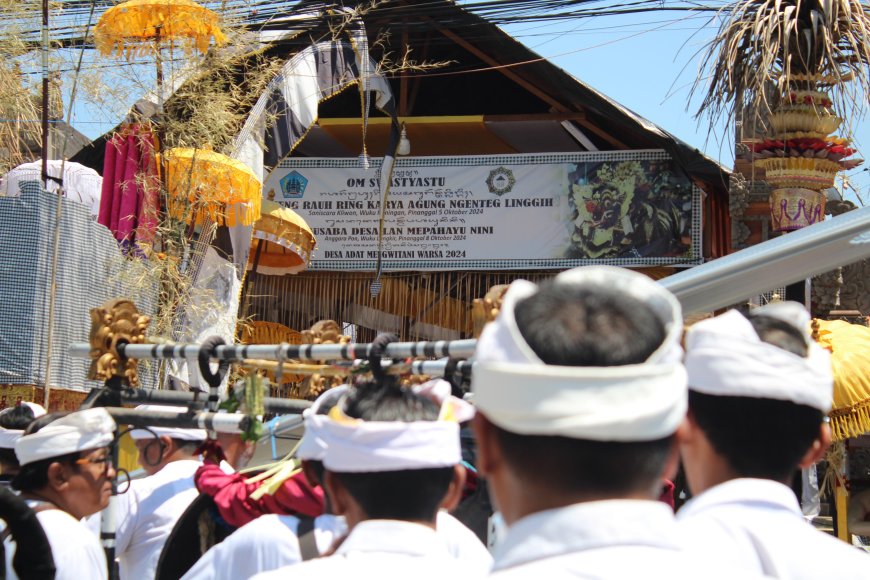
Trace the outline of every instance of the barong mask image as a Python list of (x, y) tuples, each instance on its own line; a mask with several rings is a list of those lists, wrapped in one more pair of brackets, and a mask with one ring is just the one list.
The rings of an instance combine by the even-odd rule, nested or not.
[(581, 164), (570, 176), (570, 205), (573, 211), (573, 232), (571, 236), (571, 246), (566, 253), (567, 258), (598, 258), (676, 256), (688, 254), (691, 249), (691, 184), (653, 161), (628, 161), (619, 163)]

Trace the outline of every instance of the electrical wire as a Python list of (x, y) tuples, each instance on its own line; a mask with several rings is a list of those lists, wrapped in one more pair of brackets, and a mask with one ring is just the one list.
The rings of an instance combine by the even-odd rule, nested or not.
[[(492, 24), (503, 26), (524, 23), (549, 23), (594, 17), (670, 11), (715, 12), (727, 4), (722, 0), (709, 0), (703, 3), (671, 0), (635, 0), (627, 2), (614, 2), (610, 0), (483, 0), (460, 3), (460, 7)], [(250, 29), (268, 28), (286, 26), (286, 17), (298, 12), (331, 6), (334, 2), (299, 2), (289, 9), (286, 2), (275, 0), (227, 0), (223, 2), (203, 2), (204, 6), (220, 12), (225, 19), (235, 21)], [(378, 16), (391, 20), (401, 20), (413, 29), (416, 20), (421, 28), (428, 26), (426, 19), (438, 20), (458, 32), (465, 28), (472, 29), (475, 24), (456, 21), (455, 5), (441, 0), (407, 3), (395, 3), (377, 6), (375, 12)], [(93, 46), (78, 24), (93, 5), (100, 13), (116, 3), (110, 0), (58, 0), (54, 3), (58, 8), (51, 31), (53, 41), (62, 46)], [(22, 28), (21, 34), (24, 41), (35, 41), (39, 31), (35, 25)], [(318, 16), (293, 21), (293, 26), (303, 28), (313, 26), (320, 20)]]

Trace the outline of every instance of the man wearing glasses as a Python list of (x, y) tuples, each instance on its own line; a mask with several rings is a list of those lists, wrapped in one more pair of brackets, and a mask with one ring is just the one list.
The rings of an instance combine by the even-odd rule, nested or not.
[[(94, 408), (65, 415), (55, 414), (46, 415), (30, 424), (23, 435), (14, 445), (21, 469), (11, 484), (35, 511), (48, 539), (57, 571), (56, 580), (107, 579), (107, 568), (105, 555), (97, 537), (80, 521), (108, 506), (115, 471), (108, 446), (112, 443), (116, 424), (103, 408)], [(11, 565), (14, 542), (6, 539), (6, 578), (18, 578)]]
[[(206, 430), (157, 427), (134, 429), (130, 433), (139, 451), (139, 462), (149, 476), (132, 482), (129, 491), (118, 498), (116, 548), (121, 580), (142, 580), (155, 577), (161, 552), (178, 519), (199, 493), (194, 484), (194, 474), (201, 463), (197, 451), (207, 437)], [(136, 409), (144, 411), (187, 412), (187, 408), (155, 405), (141, 405)]]

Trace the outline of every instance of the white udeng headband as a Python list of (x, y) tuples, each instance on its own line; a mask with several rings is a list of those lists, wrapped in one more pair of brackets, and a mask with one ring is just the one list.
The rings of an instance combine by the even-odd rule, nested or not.
[(783, 400), (812, 407), (826, 413), (831, 409), (833, 394), (833, 377), (829, 353), (809, 339), (809, 356), (804, 358), (762, 341), (748, 320), (739, 312), (732, 310), (720, 316), (696, 323), (687, 331), (685, 364), (688, 372), (691, 390), (709, 395), (726, 396), (737, 396)]
[(325, 448), (323, 462), (326, 469), (340, 473), (381, 472), (456, 466), (462, 459), (458, 424), (473, 417), (473, 408), (467, 403), (450, 395), (449, 384), (440, 379), (416, 387), (415, 391), (441, 402), (441, 414), (439, 420), (406, 422), (365, 421), (344, 417), (337, 406), (327, 415), (314, 415), (306, 418), (306, 425), (311, 424)]
[(23, 435), (24, 431), (22, 430), (0, 429), (0, 448), (5, 449), (14, 449), (16, 441)]
[(104, 408), (94, 408), (72, 413), (60, 418), (39, 430), (38, 432), (23, 436), (15, 443), (15, 452), (21, 466), (42, 460), (61, 456), (75, 452), (104, 447), (112, 443), (115, 426), (115, 422)]
[(615, 267), (597, 266), (572, 269), (556, 276), (556, 283), (589, 288), (600, 288), (633, 296), (652, 310), (665, 326), (666, 336), (662, 344), (643, 364), (606, 367), (585, 367), (546, 365), (529, 347), (516, 325), (514, 309), (518, 302), (536, 293), (537, 285), (521, 280), (513, 283), (504, 297), (499, 317), (486, 326), (477, 344), (472, 387), (476, 407), (493, 423), (511, 432), (528, 435), (552, 435), (604, 441), (644, 441), (662, 438), (673, 434), (684, 418), (687, 406), (687, 376), (681, 362), (682, 350), (679, 344), (682, 328), (682, 317), (679, 303), (668, 291), (642, 274)]
[(304, 460), (315, 460), (322, 461), (326, 453), (326, 444), (320, 433), (319, 422), (310, 420), (313, 416), (318, 416), (320, 408), (327, 403), (335, 404), (349, 389), (349, 385), (340, 385), (326, 391), (315, 400), (311, 407), (303, 411), (305, 430), (296, 453), (296, 458)]

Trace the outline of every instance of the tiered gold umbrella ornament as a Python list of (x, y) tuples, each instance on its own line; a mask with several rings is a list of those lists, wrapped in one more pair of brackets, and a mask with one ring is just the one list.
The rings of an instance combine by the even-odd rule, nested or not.
[[(771, 221), (775, 230), (794, 230), (822, 220), (824, 215), (824, 190), (833, 187), (838, 173), (857, 166), (862, 160), (848, 158), (857, 151), (849, 147), (848, 132), (852, 113), (861, 114), (870, 93), (870, 18), (861, 0), (742, 0), (727, 6), (720, 15), (723, 23), (717, 36), (711, 43), (694, 90), (705, 84), (705, 95), (698, 114), (706, 113), (713, 121), (722, 116), (732, 118), (744, 108), (755, 111), (755, 118), (743, 118), (744, 123), (759, 124), (767, 127), (766, 139), (751, 145), (748, 154), (758, 168), (763, 169), (771, 189)], [(846, 137), (832, 135), (839, 129), (845, 129)]]
[(792, 83), (813, 88), (789, 90), (778, 107), (770, 114), (769, 125), (773, 137), (750, 145), (750, 151), (755, 167), (765, 170), (765, 180), (772, 188), (770, 196), (771, 222), (773, 231), (785, 231), (797, 229), (822, 221), (825, 213), (826, 190), (833, 187), (838, 173), (858, 166), (863, 160), (849, 157), (857, 151), (849, 146), (849, 140), (832, 134), (844, 120), (833, 112), (829, 93), (821, 90), (818, 82), (807, 81)]
[[(860, 0), (739, 0), (722, 10), (720, 31), (710, 45), (694, 90), (704, 86), (705, 95), (698, 114), (706, 114), (714, 121), (723, 116), (732, 119), (740, 112), (744, 124), (768, 127), (767, 140), (754, 145), (750, 153), (757, 166), (765, 170), (766, 179), (773, 189), (771, 197), (771, 219), (774, 229), (787, 230), (807, 226), (823, 218), (824, 190), (833, 186), (838, 172), (858, 164), (848, 158), (854, 153), (847, 140), (830, 135), (838, 129), (848, 137), (851, 114), (862, 115), (870, 93), (870, 19), (866, 5)], [(835, 475), (835, 497), (838, 514), (845, 514), (848, 494), (846, 490), (845, 447), (841, 442), (828, 453), (829, 472)], [(865, 426), (867, 393), (857, 391), (847, 401), (848, 409), (834, 429), (840, 438), (855, 433), (854, 428)], [(839, 524), (840, 537), (848, 540), (845, 518)]]

